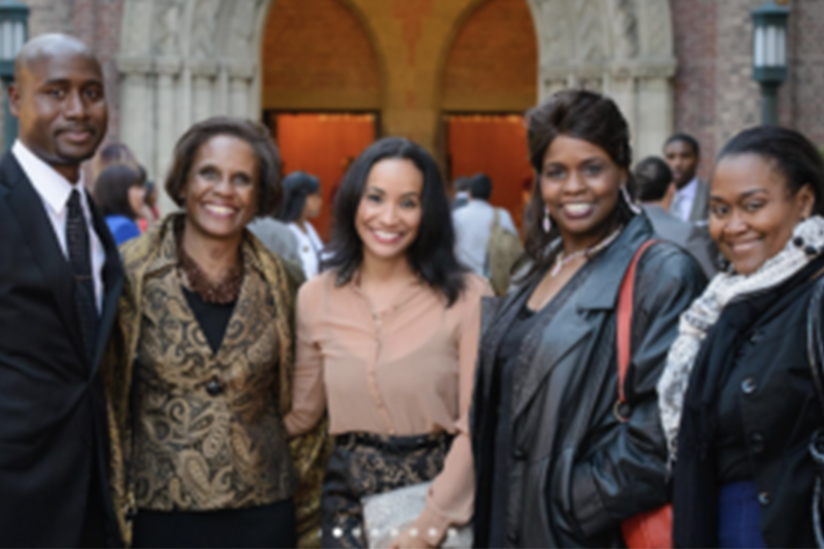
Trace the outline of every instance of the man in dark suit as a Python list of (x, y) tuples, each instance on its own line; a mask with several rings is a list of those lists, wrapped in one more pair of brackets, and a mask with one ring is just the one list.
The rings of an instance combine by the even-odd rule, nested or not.
[(41, 35), (24, 45), (15, 63), (15, 83), (9, 89), (12, 114), (19, 119), (19, 138), (0, 161), (0, 431), (0, 546), (27, 547), (120, 546), (120, 534), (114, 521), (107, 480), (108, 446), (106, 409), (100, 367), (101, 356), (114, 320), (123, 277), (118, 252), (102, 217), (97, 212), (84, 187), (80, 164), (92, 156), (107, 131), (107, 106), (100, 63), (82, 42), (70, 36)]
[(667, 163), (672, 172), (676, 190), (670, 209), (670, 213), (684, 221), (695, 223), (707, 221), (709, 213), (709, 185), (698, 178), (697, 171), (700, 160), (700, 147), (698, 141), (690, 135), (682, 133), (677, 133), (668, 138), (664, 146), (664, 156)]
[(665, 161), (656, 157), (648, 157), (637, 164), (633, 171), (634, 187), (634, 194), (639, 201), (652, 224), (655, 231), (659, 236), (680, 246), (689, 252), (699, 263), (709, 278), (714, 276), (718, 269), (716, 263), (719, 253), (707, 230), (706, 225), (700, 226), (693, 225), (674, 216), (668, 211), (676, 191), (672, 173)]

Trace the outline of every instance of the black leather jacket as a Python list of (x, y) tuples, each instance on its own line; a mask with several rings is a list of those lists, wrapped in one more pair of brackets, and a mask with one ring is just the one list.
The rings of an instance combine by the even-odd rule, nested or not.
[[(698, 264), (685, 252), (673, 244), (658, 242), (645, 252), (638, 264), (631, 340), (632, 358), (625, 385), (626, 397), (632, 408), (628, 423), (620, 423), (613, 412), (617, 396), (616, 336), (616, 302), (622, 278), (638, 246), (655, 235), (646, 217), (640, 214), (629, 223), (615, 242), (594, 260), (591, 273), (548, 325), (534, 327), (540, 340), (520, 380), (516, 378), (510, 425), (512, 445), (506, 467), (509, 489), (506, 516), (488, 516), (478, 521), (491, 502), (476, 498), (476, 542), (482, 545), (490, 521), (505, 521), (506, 546), (532, 547), (623, 546), (619, 522), (628, 517), (664, 504), (669, 498), (666, 445), (658, 414), (656, 383), (663, 368), (668, 349), (677, 334), (678, 317), (701, 292), (707, 280)], [(488, 451), (494, 414), (483, 404), (490, 396), (490, 381), (497, 348), (507, 329), (507, 319), (525, 303), (538, 279), (484, 309), (483, 333), (472, 415), (473, 448), (477, 471), (488, 471)]]

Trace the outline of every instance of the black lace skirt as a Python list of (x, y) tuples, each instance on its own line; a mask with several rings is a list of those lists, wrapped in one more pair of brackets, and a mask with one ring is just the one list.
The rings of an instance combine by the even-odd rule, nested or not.
[(335, 444), (324, 481), (321, 502), (322, 547), (337, 548), (366, 547), (361, 502), (361, 498), (432, 480), (442, 469), (453, 436), (443, 433), (403, 437), (362, 433), (349, 433), (335, 437)]

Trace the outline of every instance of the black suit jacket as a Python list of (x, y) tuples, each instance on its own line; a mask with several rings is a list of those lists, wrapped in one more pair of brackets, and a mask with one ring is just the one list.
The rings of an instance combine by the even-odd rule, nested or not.
[(102, 217), (92, 205), (93, 226), (105, 249), (106, 261), (103, 272), (105, 294), (96, 348), (91, 365), (85, 355), (73, 294), (74, 280), (68, 262), (59, 245), (41, 198), (12, 154), (7, 152), (0, 160), (0, 546), (35, 547), (39, 546), (70, 547), (79, 545), (92, 485), (104, 503), (104, 538), (109, 545), (120, 545), (119, 533), (113, 519), (107, 481), (108, 445), (106, 410), (99, 362), (116, 315), (116, 307), (124, 279), (118, 251)]

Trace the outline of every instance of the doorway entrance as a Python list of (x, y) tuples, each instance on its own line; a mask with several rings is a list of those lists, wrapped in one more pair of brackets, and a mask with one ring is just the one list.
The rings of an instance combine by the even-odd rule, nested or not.
[(461, 176), (470, 176), (481, 171), (492, 179), (493, 189), (490, 201), (491, 205), (507, 208), (520, 231), (523, 226), (523, 215), (534, 177), (532, 168), (528, 160), (527, 135), (522, 114), (448, 114), (447, 119), (447, 140), (450, 177), (452, 181)]
[(331, 218), (334, 195), (349, 164), (369, 145), (375, 140), (378, 120), (376, 113), (337, 113), (311, 112), (287, 113), (270, 111), (263, 115), (280, 149), (284, 165), (283, 170), (284, 175), (299, 170), (315, 175), (320, 179), (323, 204), (320, 216), (312, 222), (322, 239), (327, 242), (331, 234)]

